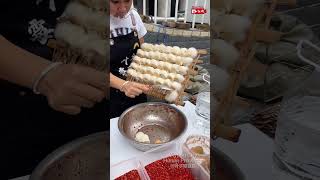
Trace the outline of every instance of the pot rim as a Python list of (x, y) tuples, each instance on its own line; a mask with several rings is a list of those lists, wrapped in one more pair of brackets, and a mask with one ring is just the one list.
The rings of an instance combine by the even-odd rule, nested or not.
[[(47, 165), (51, 165), (52, 164), (63, 157), (64, 156), (71, 153), (69, 149), (76, 149), (91, 141), (95, 141), (98, 138), (107, 137), (110, 135), (109, 131), (102, 131), (104, 132), (99, 132), (78, 138), (72, 141), (61, 146), (49, 154), (42, 160), (41, 161), (32, 172), (30, 176), (29, 180), (40, 180), (42, 174), (48, 169)], [(106, 138), (108, 142), (109, 139), (110, 138)]]
[[(140, 145), (147, 146), (159, 146), (167, 144), (174, 141), (178, 139), (184, 135), (188, 127), (188, 121), (185, 115), (182, 111), (175, 107), (170, 105), (171, 104), (160, 102), (147, 102), (143, 103), (137, 104), (125, 110), (120, 116), (118, 120), (118, 130), (120, 131), (121, 135), (125, 137), (129, 142)], [(162, 105), (175, 109), (181, 116), (182, 114), (182, 119), (183, 119), (185, 123), (185, 127), (179, 135), (170, 141), (163, 143), (156, 144), (150, 143), (144, 143), (133, 140), (126, 135), (121, 127), (121, 123), (124, 117), (128, 112), (137, 107), (144, 106), (146, 105)]]

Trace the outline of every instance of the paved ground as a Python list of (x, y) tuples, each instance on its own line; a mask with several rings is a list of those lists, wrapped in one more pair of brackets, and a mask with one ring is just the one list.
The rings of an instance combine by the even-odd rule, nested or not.
[[(295, 16), (296, 17), (312, 28), (316, 35), (317, 34), (319, 38), (320, 36), (320, 0), (297, 0), (298, 7), (289, 9), (279, 8), (279, 13), (284, 13)], [(147, 42), (156, 43), (160, 43), (164, 42), (169, 45), (176, 45), (182, 47), (194, 47), (200, 49), (209, 49), (210, 45), (210, 41), (209, 38), (199, 38), (191, 37), (193, 38), (182, 37), (178, 37), (170, 36), (166, 37), (162, 34), (154, 33), (147, 33), (149, 34), (145, 37)], [(206, 56), (202, 58), (205, 62), (209, 63), (209, 56)]]

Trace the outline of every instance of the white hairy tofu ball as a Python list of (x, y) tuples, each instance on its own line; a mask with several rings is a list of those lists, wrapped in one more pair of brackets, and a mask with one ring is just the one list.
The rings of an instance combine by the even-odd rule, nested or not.
[(156, 60), (165, 61), (165, 55), (167, 54), (159, 52), (158, 53), (160, 54), (157, 54), (157, 58), (159, 58)]
[(146, 60), (146, 58), (140, 58), (140, 64), (145, 64)]
[(150, 140), (148, 135), (143, 133), (144, 132), (138, 132), (135, 136), (135, 140), (138, 142), (146, 143), (150, 143)]
[(150, 60), (147, 58), (143, 58), (143, 62), (146, 66), (148, 64)]
[(174, 72), (179, 72), (179, 70), (180, 66), (176, 64), (172, 64)]
[(171, 87), (172, 81), (169, 79), (165, 79), (164, 82), (165, 85), (169, 87)]
[(142, 66), (141, 69), (142, 74), (143, 73), (147, 73), (147, 67), (146, 66)]
[(159, 52), (155, 52), (155, 56), (154, 54), (155, 58), (154, 59), (160, 60), (161, 58), (161, 53)]
[(165, 100), (169, 102), (173, 102), (177, 99), (178, 95), (178, 92), (176, 91), (172, 91), (165, 96)]
[(164, 69), (168, 70), (166, 71), (171, 71), (172, 67), (172, 64), (167, 62), (164, 62)]
[(168, 50), (169, 50), (167, 46), (164, 46), (163, 51), (162, 52), (166, 54), (168, 54)]
[(157, 81), (157, 77), (151, 75), (151, 79), (150, 80), (152, 84), (157, 84), (156, 79)]
[(181, 66), (185, 65), (184, 64), (184, 59), (187, 57), (181, 57), (177, 60), (179, 61), (174, 62), (177, 64)]
[(174, 79), (181, 83), (182, 82), (185, 80), (184, 76), (180, 74), (175, 74), (175, 78)]
[(136, 76), (138, 80), (143, 80), (143, 74), (139, 72), (137, 72), (137, 76)]
[(187, 53), (188, 49), (186, 48), (181, 48), (180, 53), (181, 51), (180, 55), (183, 56), (187, 56)]
[(188, 49), (188, 55), (193, 58), (196, 58), (198, 54), (198, 51), (194, 48), (192, 47)]
[(130, 66), (135, 69), (138, 69), (136, 68), (140, 65), (136, 64), (138, 63), (132, 62)]
[(171, 46), (169, 46), (170, 53), (173, 54), (175, 53), (173, 52), (175, 52), (173, 47)]
[(142, 65), (140, 65), (139, 68), (139, 72), (143, 73), (146, 72), (146, 66)]
[(149, 53), (149, 58), (152, 59), (156, 59), (156, 52), (152, 51), (150, 52)]
[(137, 55), (141, 57), (144, 57), (145, 53), (142, 49), (138, 49), (137, 51)]
[(147, 43), (143, 43), (141, 46), (141, 49), (147, 49)]
[(233, 14), (227, 14), (229, 15), (224, 15), (217, 19), (215, 23), (216, 28), (219, 33), (222, 34), (221, 38), (222, 38), (233, 44), (237, 42), (241, 42), (245, 40), (246, 36), (246, 33), (249, 28), (251, 24), (251, 20), (247, 17)]
[(169, 72), (165, 71), (163, 73), (165, 78), (167, 78), (168, 80), (169, 76)]
[(188, 70), (188, 67), (180, 66), (179, 66), (178, 70), (180, 74), (184, 75), (187, 74)]
[(150, 78), (150, 74), (143, 74), (143, 79), (144, 81), (148, 81)]
[(151, 62), (151, 66), (155, 67), (156, 69), (158, 66), (159, 65), (157, 60), (153, 59), (151, 59), (150, 62)]
[(164, 70), (160, 70), (160, 77), (165, 78), (169, 77), (168, 76), (168, 73)]
[(127, 69), (129, 70), (127, 72), (130, 76), (135, 77), (137, 76), (137, 72), (133, 69), (129, 68), (131, 69)]
[(173, 73), (168, 73), (168, 77), (173, 80), (175, 80), (175, 75), (177, 74)]
[(172, 82), (171, 87), (176, 90), (179, 91), (182, 87), (183, 86), (179, 83), (177, 82)]
[(166, 46), (164, 44), (160, 44), (159, 48), (160, 52), (165, 52), (165, 50)]
[(148, 82), (152, 84), (154, 84), (154, 77), (151, 75), (149, 75), (147, 79)]
[(141, 72), (141, 66), (139, 65), (137, 66), (135, 67), (137, 68), (134, 68), (137, 72)]
[(181, 64), (182, 61), (184, 57), (178, 56), (174, 56), (174, 58), (172, 62), (172, 63)]
[(151, 66), (152, 66), (152, 62), (151, 59), (147, 59), (146, 64), (146, 65)]
[(164, 85), (164, 79), (159, 77), (159, 78), (156, 79), (157, 84), (162, 85)]
[(141, 63), (141, 58), (140, 57), (136, 55), (135, 57), (134, 55), (133, 61), (137, 63)]
[(160, 44), (159, 46), (159, 44), (155, 44), (154, 47), (155, 51), (159, 51)]
[(159, 69), (155, 69), (154, 74), (154, 75), (159, 76), (160, 76), (161, 72), (161, 70)]
[(169, 54), (168, 57), (168, 62), (175, 62), (176, 60), (176, 56), (172, 54)]
[(153, 68), (149, 66), (146, 66), (146, 73), (151, 73), (153, 70)]
[(144, 57), (146, 58), (150, 58), (151, 56), (151, 52), (145, 51), (144, 52)]
[(193, 59), (189, 57), (185, 57), (184, 59), (183, 57), (183, 64), (187, 66), (189, 66), (193, 61)]
[(164, 69), (164, 62), (163, 61), (159, 61), (158, 65), (159, 63), (159, 68)]
[(184, 57), (180, 56), (175, 56), (174, 61), (171, 63), (180, 64), (181, 64), (182, 60)]
[(180, 55), (180, 47), (176, 46), (174, 46), (173, 49), (173, 54), (178, 55)]
[(156, 51), (155, 45), (152, 44), (150, 49), (152, 50), (150, 51)]
[(239, 59), (240, 55), (239, 51), (232, 45), (223, 40), (219, 39), (215, 39), (212, 41), (213, 45), (213, 58), (214, 58), (218, 59), (215, 61), (216, 63), (219, 67), (223, 67), (225, 69), (229, 68), (232, 65)]
[(170, 62), (169, 57), (169, 55), (165, 53), (162, 53), (162, 59), (161, 60), (163, 61)]
[(141, 49), (149, 51), (150, 49), (150, 44), (148, 43), (144, 43), (141, 45)]
[(165, 49), (165, 53), (166, 53), (170, 54), (171, 52), (171, 46), (166, 46)]

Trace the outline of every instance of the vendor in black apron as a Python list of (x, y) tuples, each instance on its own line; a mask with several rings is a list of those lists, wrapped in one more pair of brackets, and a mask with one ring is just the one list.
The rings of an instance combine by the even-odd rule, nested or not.
[(109, 125), (107, 118), (108, 109), (106, 101), (106, 97), (108, 74), (96, 70), (92, 68), (76, 64), (61, 64), (51, 62), (52, 50), (47, 45), (48, 40), (53, 37), (56, 20), (63, 12), (68, 0), (55, 1), (51, 0), (30, 0), (26, 1), (16, 0), (1, 0), (0, 5), (1, 11), (0, 60), (0, 108), (1, 132), (5, 134), (5, 143), (1, 146), (5, 149), (3, 165), (7, 168), (3, 173), (7, 174), (7, 179), (30, 174), (40, 161), (57, 148), (80, 137), (107, 130)]
[(144, 92), (148, 91), (149, 87), (139, 83), (126, 81), (126, 72), (132, 61), (133, 56), (135, 55), (142, 42), (143, 44), (143, 37), (146, 33), (146, 30), (138, 13), (133, 8), (131, 10), (132, 0), (127, 1), (123, 0), (111, 0), (110, 3), (110, 59), (110, 87), (111, 85), (110, 94), (110, 106), (112, 110), (110, 112), (110, 118), (119, 117), (127, 108), (140, 103), (146, 102), (147, 98)]

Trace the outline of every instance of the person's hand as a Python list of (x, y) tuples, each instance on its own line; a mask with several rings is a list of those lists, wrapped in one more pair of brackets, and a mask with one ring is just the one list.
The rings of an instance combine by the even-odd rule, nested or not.
[(138, 96), (143, 93), (148, 91), (149, 90), (149, 86), (147, 85), (142, 84), (134, 82), (129, 82), (125, 84), (124, 84), (121, 89), (121, 91), (125, 93), (125, 95), (131, 98), (136, 98), (134, 97)]
[(62, 65), (51, 71), (39, 82), (39, 92), (47, 97), (49, 105), (54, 109), (65, 113), (74, 115), (80, 113), (82, 107), (88, 108), (93, 107), (95, 103), (102, 101), (107, 95), (107, 78), (106, 74), (91, 68), (73, 64), (66, 64)]

